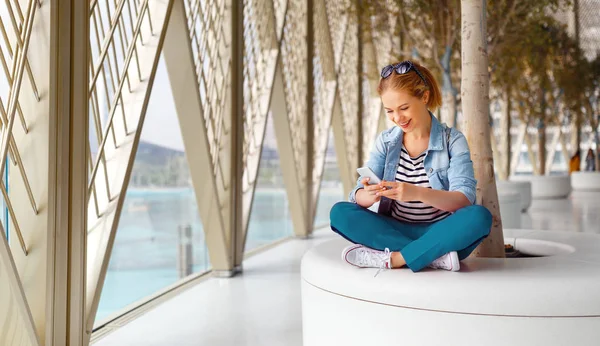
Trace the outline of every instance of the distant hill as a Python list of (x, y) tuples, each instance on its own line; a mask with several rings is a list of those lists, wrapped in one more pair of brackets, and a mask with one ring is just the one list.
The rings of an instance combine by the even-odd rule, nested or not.
[(143, 141), (140, 141), (136, 155), (130, 183), (132, 187), (153, 187), (157, 188), (170, 187), (180, 187), (191, 186), (190, 181), (190, 174), (185, 152), (168, 148)]
[(172, 149), (150, 143), (144, 141), (140, 141), (136, 155), (136, 162), (142, 162), (146, 163), (150, 165), (156, 165), (163, 166), (167, 164), (168, 161), (174, 157), (185, 157), (185, 152)]

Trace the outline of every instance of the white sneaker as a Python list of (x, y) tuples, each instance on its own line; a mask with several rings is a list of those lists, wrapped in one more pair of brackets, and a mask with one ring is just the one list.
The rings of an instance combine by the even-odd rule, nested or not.
[(436, 269), (442, 269), (450, 271), (459, 271), (460, 267), (458, 255), (456, 251), (452, 251), (440, 257), (432, 262), (428, 267)]
[(354, 244), (345, 248), (342, 253), (342, 259), (352, 265), (362, 268), (374, 268), (387, 269), (391, 268), (391, 251), (387, 248), (383, 251), (375, 250), (362, 245)]

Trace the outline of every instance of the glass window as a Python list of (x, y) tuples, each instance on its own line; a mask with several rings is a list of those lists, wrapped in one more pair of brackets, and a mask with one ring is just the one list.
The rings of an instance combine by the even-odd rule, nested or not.
[(286, 237), (293, 235), (293, 229), (289, 207), (288, 198), (283, 179), (272, 118), (272, 114), (269, 114), (263, 147), (261, 157), (255, 193), (250, 217), (248, 233), (245, 249), (248, 251)]
[[(9, 237), (10, 229), (9, 230), (10, 225), (9, 223), (10, 217), (9, 212), (5, 201), (3, 196), (0, 196), (0, 214), (1, 212), (0, 219), (7, 239), (10, 240), (10, 235)], [(3, 182), (8, 194), (9, 192), (9, 183), (8, 185), (9, 177), (10, 160), (7, 156), (6, 161), (4, 176), (0, 178), (4, 181)]]
[(165, 64), (162, 59), (159, 64), (139, 145), (119, 224), (104, 286), (96, 318), (98, 322), (121, 311), (127, 306), (170, 286), (190, 274), (207, 271), (210, 267), (207, 248), (194, 194), (180, 129)]
[(328, 145), (325, 156), (325, 161), (321, 184), (317, 206), (316, 216), (314, 222), (314, 227), (317, 228), (322, 227), (329, 224), (329, 211), (334, 204), (339, 201), (345, 200), (344, 192), (339, 170), (335, 149), (333, 131), (330, 130), (328, 142)]

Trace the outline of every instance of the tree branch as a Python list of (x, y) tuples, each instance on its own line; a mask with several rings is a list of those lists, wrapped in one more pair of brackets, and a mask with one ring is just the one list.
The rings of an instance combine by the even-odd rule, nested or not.
[[(455, 11), (452, 11), (451, 22), (451, 28), (450, 26), (451, 33), (450, 38), (447, 45), (452, 47), (455, 42), (458, 35), (459, 30), (458, 29), (456, 23), (459, 18), (456, 15), (456, 9), (459, 7), (455, 7)], [(460, 6), (459, 2), (456, 6)]]
[(492, 37), (492, 42), (490, 42), (489, 47), (489, 54), (491, 55), (496, 42), (495, 42), (494, 38), (500, 37), (504, 37), (504, 32), (507, 26), (512, 20), (516, 13), (516, 7), (518, 3), (521, 0), (513, 0), (505, 16), (500, 16), (504, 19), (499, 26), (499, 28), (495, 36)]
[(425, 25), (424, 21), (420, 21), (418, 20), (416, 21), (421, 29), (425, 34), (425, 37), (431, 40), (432, 46), (432, 59), (438, 66), (442, 71), (442, 67), (439, 62), (438, 47), (438, 42), (436, 38), (433, 34), (431, 30)]
[(399, 20), (401, 28), (401, 29), (405, 35), (404, 37), (409, 39), (408, 40), (412, 42), (410, 42), (410, 46), (416, 46), (416, 42), (417, 42), (416, 38), (412, 35), (405, 21), (405, 15), (401, 9), (399, 15), (399, 16)]

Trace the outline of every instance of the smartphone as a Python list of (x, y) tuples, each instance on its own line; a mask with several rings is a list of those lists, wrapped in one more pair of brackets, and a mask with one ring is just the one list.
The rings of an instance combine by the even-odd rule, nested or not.
[(357, 171), (360, 175), (363, 178), (367, 177), (370, 178), (369, 183), (371, 185), (378, 184), (382, 181), (381, 180), (369, 167), (361, 167), (357, 169)]

